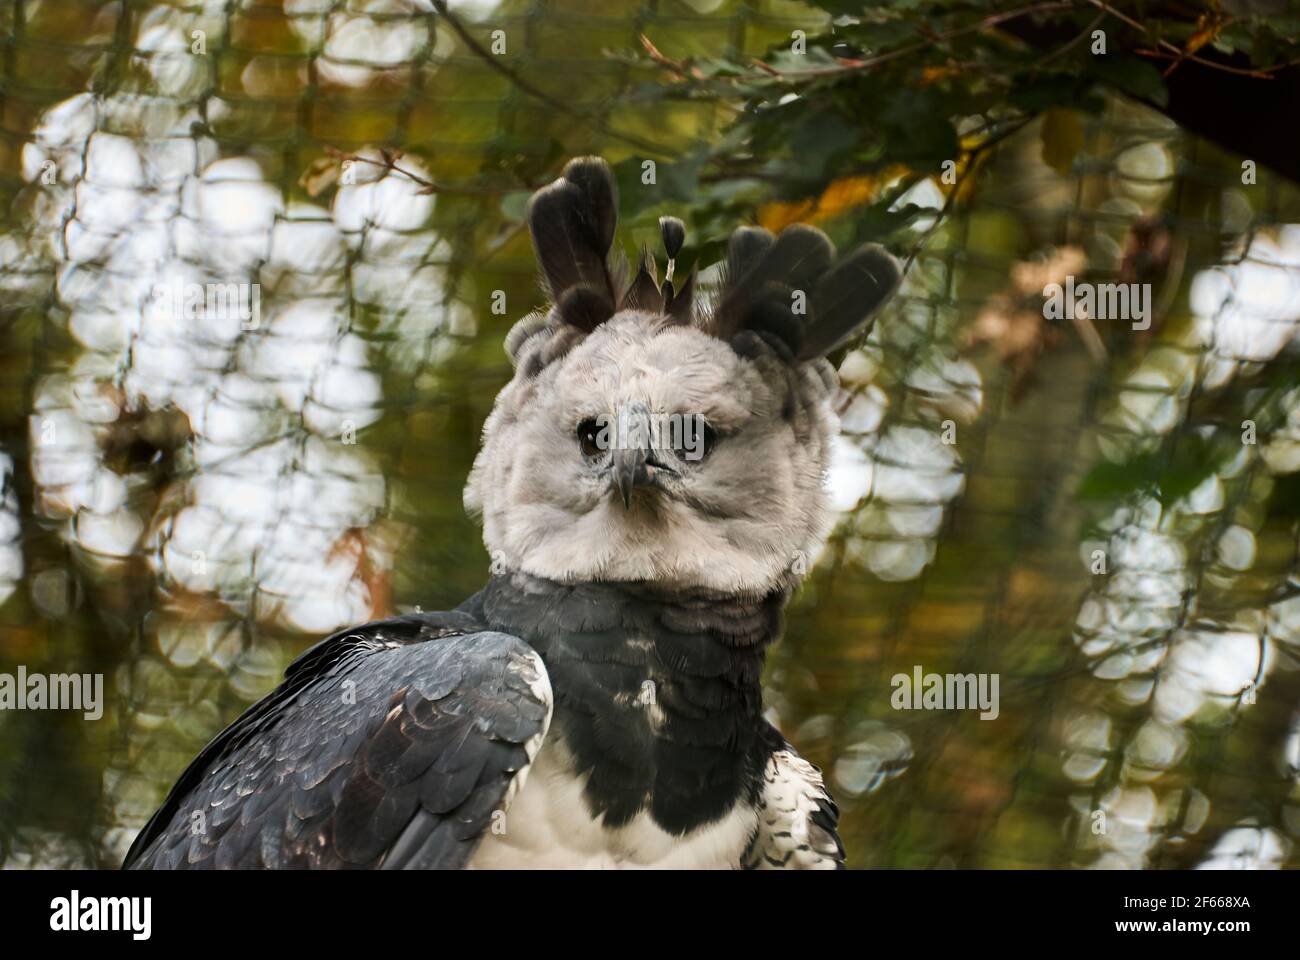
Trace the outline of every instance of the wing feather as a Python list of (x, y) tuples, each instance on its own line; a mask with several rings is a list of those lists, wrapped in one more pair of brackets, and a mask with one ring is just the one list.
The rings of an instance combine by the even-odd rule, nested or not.
[(285, 682), (214, 739), (190, 766), (130, 849), (123, 866), (136, 869), (220, 868), (453, 868), (465, 865), (496, 810), (505, 808), (514, 792), (511, 788), (544, 738), (552, 708), (548, 678), (539, 656), (517, 636), (483, 630), (466, 614), (416, 615), (373, 623), (333, 636), (305, 653), (287, 669)]

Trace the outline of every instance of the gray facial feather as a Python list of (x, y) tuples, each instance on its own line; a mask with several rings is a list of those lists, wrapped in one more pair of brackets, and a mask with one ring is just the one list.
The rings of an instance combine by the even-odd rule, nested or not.
[[(611, 292), (624, 305), (607, 320), (575, 303), (571, 291), (602, 287), (589, 276), (606, 261), (614, 214), (612, 175), (602, 161), (584, 157), (530, 206), (531, 229), (557, 306), (519, 322), (506, 341), (517, 372), (496, 399), (465, 494), (466, 507), (482, 519), (485, 542), (495, 562), (539, 577), (566, 582), (621, 581), (757, 596), (796, 586), (799, 555), (809, 558), (821, 547), (832, 520), (824, 487), (836, 422), (829, 403), (838, 378), (821, 354), (859, 331), (898, 284), (897, 266), (880, 248), (861, 248), (836, 263), (830, 241), (808, 226), (778, 237), (742, 227), (730, 249), (729, 279), (715, 312), (705, 305), (677, 310), (665, 279), (661, 306), (655, 306), (653, 269), (639, 270), (634, 290)], [(687, 461), (678, 450), (583, 451), (578, 425), (633, 409), (660, 415), (703, 416), (717, 439), (703, 460)], [(794, 287), (815, 289), (822, 314), (797, 318), (781, 300)], [(674, 256), (682, 238), (665, 232)], [(619, 468), (627, 470), (620, 486), (610, 479)]]
[[(826, 535), (829, 517), (823, 486), (834, 428), (824, 376), (810, 364), (793, 371), (777, 358), (755, 360), (738, 356), (728, 345), (694, 328), (669, 325), (649, 314), (630, 312), (606, 322), (562, 358), (544, 367), (534, 379), (518, 375), (501, 393), (484, 429), (484, 442), (466, 490), (466, 505), (482, 518), (488, 552), (511, 568), (560, 581), (650, 581), (681, 588), (702, 587), (732, 593), (761, 594), (793, 583), (792, 567), (798, 551), (811, 556)], [(627, 508), (582, 454), (574, 432), (583, 419), (618, 410), (641, 402), (653, 413), (703, 414), (720, 439), (700, 463), (683, 465), (680, 485), (675, 490), (641, 490)], [(545, 342), (524, 346), (524, 351), (545, 349)]]

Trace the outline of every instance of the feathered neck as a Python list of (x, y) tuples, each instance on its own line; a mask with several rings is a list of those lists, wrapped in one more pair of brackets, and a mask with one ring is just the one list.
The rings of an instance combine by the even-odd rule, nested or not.
[(739, 596), (706, 589), (685, 590), (646, 583), (562, 583), (517, 571), (495, 574), (475, 600), (488, 623), (495, 628), (520, 630), (519, 635), (535, 641), (561, 634), (601, 634), (618, 628), (701, 638), (734, 649), (759, 653), (780, 637), (789, 590), (776, 590), (762, 596)]
[(562, 743), (575, 774), (586, 776), (584, 795), (590, 811), (611, 829), (625, 825), (644, 812), (667, 832), (680, 834), (724, 816), (743, 800), (752, 801), (761, 786), (763, 766), (779, 738), (763, 718), (761, 677), (765, 648), (780, 635), (786, 592), (758, 598), (739, 598), (699, 592), (664, 591), (645, 584), (562, 584), (514, 572), (495, 576), (466, 607), (488, 627), (518, 635), (539, 651), (556, 698), (552, 738)]

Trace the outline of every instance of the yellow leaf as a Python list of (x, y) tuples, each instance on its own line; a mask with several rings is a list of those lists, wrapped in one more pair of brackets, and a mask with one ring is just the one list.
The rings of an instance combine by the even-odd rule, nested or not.
[(880, 183), (879, 178), (868, 176), (859, 176), (841, 179), (831, 183), (818, 200), (816, 214), (818, 219), (829, 217), (869, 202), (879, 193)]
[(920, 86), (929, 86), (942, 80), (959, 74), (961, 72), (959, 68), (951, 66), (930, 66), (923, 68), (921, 73), (920, 82)]
[(1198, 28), (1189, 38), (1185, 46), (1185, 53), (1189, 55), (1194, 54), (1206, 45), (1217, 38), (1222, 28), (1222, 21), (1216, 16), (1212, 18), (1207, 14), (1202, 14), (1198, 21)]
[(885, 187), (909, 171), (903, 164), (894, 164), (875, 173), (844, 178), (831, 182), (818, 198), (794, 202), (773, 202), (761, 206), (757, 218), (760, 225), (775, 233), (795, 222), (817, 223), (877, 200)]
[(1084, 139), (1082, 123), (1077, 112), (1061, 108), (1053, 108), (1046, 113), (1042, 122), (1041, 132), (1043, 161), (1062, 176), (1069, 176), (1075, 157), (1082, 148)]
[(804, 221), (815, 208), (815, 202), (810, 200), (794, 203), (774, 202), (763, 205), (758, 212), (758, 221), (759, 225), (775, 233), (792, 223)]

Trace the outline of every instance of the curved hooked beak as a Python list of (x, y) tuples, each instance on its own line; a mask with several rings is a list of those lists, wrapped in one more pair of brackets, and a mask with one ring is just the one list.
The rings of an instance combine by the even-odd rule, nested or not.
[(618, 445), (613, 450), (607, 470), (611, 487), (617, 490), (626, 509), (630, 509), (634, 490), (638, 487), (661, 486), (664, 478), (678, 475), (677, 471), (665, 462), (653, 445), (654, 433), (650, 426), (651, 413), (643, 403), (631, 403), (619, 413)]
[(648, 450), (639, 447), (614, 450), (610, 466), (611, 484), (618, 490), (626, 510), (630, 508), (632, 494), (635, 487), (651, 485), (654, 481), (654, 473), (647, 461)]

